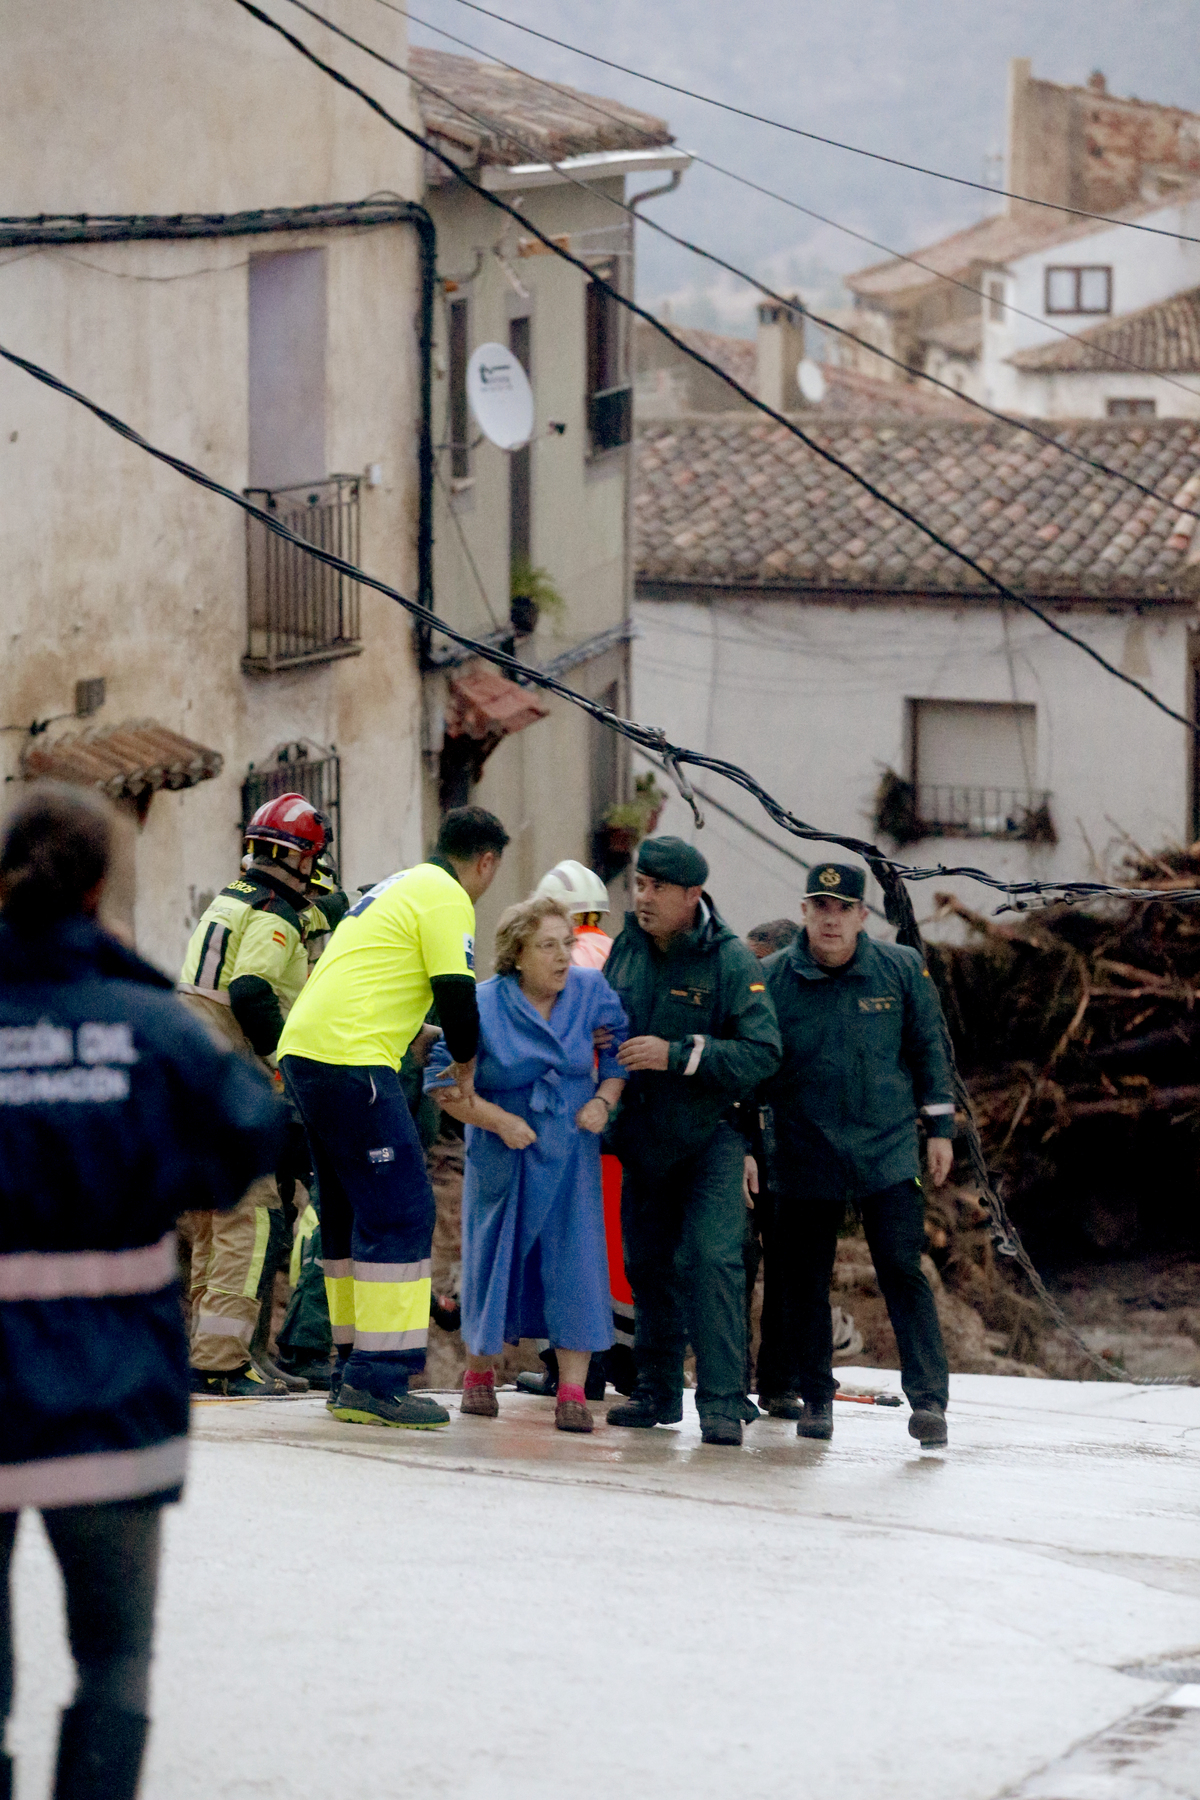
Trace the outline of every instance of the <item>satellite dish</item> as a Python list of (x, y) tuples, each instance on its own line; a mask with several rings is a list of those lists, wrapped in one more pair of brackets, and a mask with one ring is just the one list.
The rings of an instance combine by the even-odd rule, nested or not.
[(508, 348), (498, 343), (486, 343), (477, 347), (468, 363), (466, 382), (471, 409), (483, 434), (501, 449), (513, 450), (527, 445), (533, 433), (534, 409), (532, 392), (526, 373), (518, 360)]
[(815, 405), (819, 404), (824, 400), (827, 389), (826, 379), (819, 365), (810, 358), (804, 357), (797, 366), (797, 381), (801, 395), (808, 402)]

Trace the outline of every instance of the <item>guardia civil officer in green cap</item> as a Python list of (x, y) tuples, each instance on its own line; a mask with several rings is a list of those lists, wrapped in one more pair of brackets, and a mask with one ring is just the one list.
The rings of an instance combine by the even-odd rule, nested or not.
[(775, 1006), (783, 1045), (783, 1063), (759, 1090), (763, 1143), (765, 1292), (758, 1380), (760, 1403), (775, 1416), (796, 1417), (798, 1435), (823, 1439), (832, 1436), (833, 1373), (829, 1290), (839, 1228), (850, 1203), (860, 1214), (900, 1353), (902, 1385), (913, 1409), (908, 1431), (927, 1446), (946, 1443), (947, 1365), (935, 1304), (920, 1264), (924, 1243), (924, 1204), (919, 1180), (918, 1115), (926, 1125), (929, 1175), (940, 1186), (951, 1170), (954, 1100), (938, 993), (917, 951), (867, 937), (863, 868), (826, 862), (809, 872), (803, 930), (793, 944), (760, 964)]
[(779, 1035), (759, 962), (720, 918), (704, 887), (709, 868), (700, 853), (678, 838), (660, 837), (642, 843), (635, 872), (635, 904), (603, 970), (624, 1004), (632, 1033), (617, 1054), (629, 1077), (611, 1131), (611, 1145), (624, 1166), (622, 1217), (626, 1269), (634, 1296), (636, 1388), (628, 1403), (609, 1410), (609, 1424), (648, 1428), (681, 1420), (684, 1351), (689, 1340), (697, 1360), (696, 1402), (705, 1443), (740, 1445), (743, 1419), (755, 1416), (745, 1396), (744, 1240), (746, 1143), (730, 1120), (731, 1109), (774, 1071), (780, 1059)]

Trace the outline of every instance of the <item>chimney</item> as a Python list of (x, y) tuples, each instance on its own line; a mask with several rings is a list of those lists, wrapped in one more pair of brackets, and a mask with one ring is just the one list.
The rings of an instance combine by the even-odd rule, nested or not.
[[(1030, 193), (1032, 184), (1031, 101), (1029, 91), (1032, 81), (1032, 62), (1030, 58), (1012, 58), (1009, 63), (1008, 80), (1005, 176), (1004, 184), (1010, 195)], [(1009, 197), (1005, 202), (1005, 210), (1011, 214), (1020, 204)]]
[(1093, 70), (1087, 79), (1087, 87), (1091, 92), (1101, 95), (1107, 95), (1107, 84), (1105, 75), (1100, 70)]
[(803, 312), (798, 296), (792, 296), (793, 306), (767, 302), (757, 306), (757, 320), (755, 390), (757, 397), (777, 411), (788, 412), (800, 410), (802, 403), (797, 380), (797, 365), (804, 355), (805, 346)]

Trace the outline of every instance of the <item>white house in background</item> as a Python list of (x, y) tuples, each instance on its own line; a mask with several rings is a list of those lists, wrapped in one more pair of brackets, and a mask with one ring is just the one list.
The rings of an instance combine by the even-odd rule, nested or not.
[[(437, 230), (438, 282), (434, 319), (434, 592), (437, 615), (465, 632), (504, 645), (622, 713), (628, 708), (632, 569), (629, 534), (632, 416), (628, 315), (589, 275), (567, 264), (427, 157), (425, 202)], [(633, 220), (612, 203), (676, 181), (691, 159), (674, 145), (664, 120), (454, 54), (419, 48), (410, 53), (426, 132), (484, 187), (514, 202), (538, 227), (625, 294), (634, 291)], [(580, 860), (610, 877), (622, 872), (604, 853), (604, 814), (630, 797), (627, 744), (572, 705), (505, 682), (433, 635), (424, 675), (425, 821), (431, 836), (441, 809), (470, 800), (497, 812), (513, 835), (500, 875), (480, 909), (480, 965), (489, 966), (493, 922), (504, 907), (527, 894), (544, 871), (565, 856)], [(483, 438), (468, 405), (467, 366), (473, 351), (489, 342), (507, 347), (527, 370), (534, 394), (535, 430), (529, 446), (509, 453)]]
[[(5, 341), (236, 491), (252, 487), (264, 503), (412, 594), (419, 591), (423, 177), (417, 152), (364, 106), (237, 7), (198, 0), (81, 8), (74, 0), (6, 0), (0, 78), (0, 282)], [(243, 817), (270, 790), (299, 785), (331, 809), (348, 884), (372, 879), (422, 853), (420, 680), (411, 624), (399, 607), (323, 573), (299, 553), (271, 548), (240, 512), (117, 438), (83, 410), (5, 364), (0, 370), (0, 441), (4, 502), (0, 518), (0, 723), (4, 778), (48, 772), (94, 781), (138, 811), (136, 934), (143, 952), (174, 971), (196, 918), (238, 865)], [(401, 64), (406, 52), (403, 16), (381, 11), (372, 36)], [(371, 86), (390, 109), (411, 118), (407, 81), (376, 70)], [(320, 30), (312, 38), (326, 58), (347, 68), (354, 53)], [(350, 25), (353, 8), (333, 0), (333, 12)]]
[[(1128, 835), (1148, 847), (1200, 837), (1200, 774), (1192, 735), (1026, 612), (999, 602), (967, 569), (770, 421), (733, 415), (647, 424), (639, 434), (634, 712), (679, 742), (739, 764), (808, 823), (879, 843), (909, 863), (977, 865), (1008, 878), (1097, 877), (1110, 868)], [(821, 442), (1181, 714), (1200, 716), (1200, 456), (1200, 423), (1118, 419), (1063, 428), (1061, 442), (1148, 481), (1189, 511), (1179, 512), (1044, 446), (1016, 427), (983, 421), (889, 419), (825, 424)], [(771, 844), (808, 859), (822, 854), (778, 832), (750, 797), (712, 775), (696, 775), (699, 785), (772, 843), (711, 807), (701, 836), (717, 901), (736, 929), (797, 911), (804, 875)], [(935, 888), (987, 909), (986, 891), (962, 878), (915, 890), (919, 915), (930, 915)], [(661, 827), (694, 837), (686, 807), (673, 796)]]
[(1047, 418), (1157, 417), (1200, 417), (1200, 286), (1130, 313), (1106, 319), (1066, 339), (1058, 337), (1008, 355), (997, 374), (998, 383), (1012, 394), (1011, 410)]
[[(1198, 287), (1200, 277), (1200, 114), (1108, 94), (1103, 76), (1094, 73), (1085, 89), (1034, 80), (1028, 59), (1010, 65), (1007, 186), (1014, 193), (1053, 203), (1050, 208), (1008, 199), (1002, 211), (913, 254), (913, 261), (894, 258), (846, 277), (856, 303), (844, 322), (915, 370), (920, 369), (997, 408), (1049, 416), (1106, 417), (1110, 400), (1118, 417), (1131, 401), (1153, 401), (1158, 416), (1196, 416), (1195, 383), (1142, 333), (1139, 341), (1153, 350), (1150, 363), (1131, 370), (1104, 329)], [(905, 379), (895, 367), (841, 342), (832, 354), (884, 379)], [(1033, 351), (1050, 355), (1057, 344), (1067, 360), (1051, 360), (1059, 380), (1047, 385)], [(1082, 334), (1092, 357), (1077, 367), (1069, 361), (1069, 339)], [(1052, 210), (1055, 205), (1123, 220), (1116, 226)]]

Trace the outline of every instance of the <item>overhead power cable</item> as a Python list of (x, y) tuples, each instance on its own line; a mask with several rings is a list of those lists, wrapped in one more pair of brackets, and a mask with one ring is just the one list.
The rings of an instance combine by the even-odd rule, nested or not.
[[(1043, 327), (1066, 341), (1080, 344), (1118, 367), (1155, 378), (1192, 396), (1196, 390), (1160, 371), (1151, 371), (1127, 356), (1097, 344), (1087, 343), (1079, 334), (988, 293), (968, 282), (937, 270), (910, 253), (901, 252), (836, 219), (815, 210), (697, 152), (687, 152), (694, 163), (881, 252), (892, 259), (925, 272), (939, 282), (958, 289), (1016, 316)], [(415, 24), (562, 97), (567, 97), (608, 122), (625, 125), (626, 121), (591, 96), (520, 67), (389, 0), (375, 0), (377, 4)], [(925, 379), (924, 372), (901, 363), (907, 373)], [(809, 313), (815, 322), (834, 330), (831, 323)], [(642, 223), (653, 226), (655, 222), (638, 213)], [(852, 337), (852, 341), (874, 350), (861, 339)], [(957, 389), (937, 383), (962, 398)]]
[[(973, 571), (991, 590), (1038, 618), (1052, 633), (1075, 645), (1116, 679), (1140, 692), (1152, 705), (1196, 736), (1200, 734), (1200, 723), (1176, 711), (1137, 678), (1118, 668), (1086, 641), (1067, 629), (1018, 591), (1001, 582), (975, 558), (954, 545), (897, 500), (888, 495), (782, 413), (767, 404), (725, 370), (676, 335), (668, 326), (597, 273), (594, 268), (555, 240), (518, 209), (468, 176), (450, 155), (394, 117), (371, 94), (320, 57), (292, 33), (249, 0), (234, 0), (235, 4), (285, 39), (297, 52), (359, 98), (402, 135), (441, 162), (461, 184), (523, 226), (554, 255), (574, 267), (621, 306), (643, 320), (697, 364), (704, 367), (762, 413), (951, 556)], [(389, 61), (298, 0), (290, 1), (340, 36), (383, 62)]]
[(834, 843), (866, 859), (885, 888), (893, 875), (899, 882), (963, 877), (1005, 896), (1011, 910), (1026, 910), (1029, 904), (1077, 903), (1107, 896), (1144, 902), (1167, 899), (1176, 902), (1200, 900), (1200, 888), (1143, 889), (1086, 881), (1010, 881), (971, 866), (911, 866), (895, 860), (869, 841), (812, 826), (788, 810), (739, 765), (671, 742), (661, 729), (625, 719), (601, 703), (569, 687), (558, 678), (448, 624), (413, 599), (348, 560), (292, 531), (281, 519), (182, 458), (151, 443), (133, 427), (32, 360), (0, 344), (0, 358), (52, 390), (83, 407), (114, 433), (192, 482), (238, 507), (277, 537), (345, 577), (397, 603), (418, 622), (526, 685), (536, 686), (576, 706), (653, 757), (658, 759), (700, 821), (694, 796), (681, 770), (690, 765), (721, 775), (756, 798), (776, 824), (788, 834), (811, 842)]
[[(739, 766), (670, 744), (662, 731), (630, 722), (543, 672), (430, 617), (429, 610), (344, 559), (294, 533), (282, 520), (178, 457), (152, 444), (133, 428), (32, 361), (0, 346), (0, 356), (48, 387), (79, 404), (119, 436), (198, 485), (229, 501), (292, 547), (396, 602), (419, 622), (521, 680), (565, 699), (629, 740), (662, 767), (694, 812), (698, 825), (703, 823), (681, 765), (690, 763), (722, 775), (757, 798), (778, 825), (793, 836), (835, 844), (863, 855), (883, 890), (887, 920), (897, 927), (898, 940), (923, 954), (924, 945), (904, 880), (966, 873), (1009, 896), (1011, 904), (1021, 905), (1017, 892), (1056, 893), (1059, 898), (1081, 898), (1087, 892), (1123, 893), (1143, 901), (1163, 896), (1140, 890), (1102, 889), (1099, 884), (1004, 883), (977, 870), (908, 870), (865, 841), (817, 830), (798, 820)], [(968, 1156), (998, 1252), (1018, 1262), (1048, 1312), (1101, 1374), (1113, 1379), (1120, 1375), (1096, 1355), (1066, 1319), (1028, 1255), (987, 1170), (970, 1096), (956, 1065), (953, 1046), (943, 1018), (942, 1030), (958, 1103), (964, 1115)], [(1200, 890), (1170, 893), (1172, 900), (1200, 899)]]
[(1168, 238), (1176, 242), (1199, 243), (1199, 238), (1055, 202), (1038, 199), (931, 168), (807, 130), (652, 75), (560, 39), (478, 4), (476, 0), (455, 0), (475, 12), (566, 51), (655, 86), (759, 124), (814, 142), (908, 171), (988, 194), (1019, 201), (1028, 205), (1100, 223)]
[[(843, 326), (805, 307), (806, 315), (817, 324), (922, 381), (942, 391), (955, 400), (1012, 429), (1019, 429), (1074, 461), (1121, 482), (1171, 510), (1198, 519), (1200, 512), (1157, 492), (1149, 486), (1024, 419), (1004, 414), (924, 370), (915, 370), (898, 357), (880, 349)], [(409, 81), (480, 127), (496, 133), (526, 154), (541, 160), (543, 152), (503, 124), (464, 105), (418, 74), (354, 36), (302, 0), (288, 0), (295, 7), (383, 65), (408, 77)], [(769, 300), (788, 309), (797, 309), (796, 299), (780, 293), (720, 255), (673, 232), (662, 223), (637, 213), (632, 206), (611, 194), (599, 194), (610, 205), (680, 247), (745, 282)], [(564, 181), (594, 196), (597, 190), (561, 163), (548, 163)], [(673, 336), (673, 342), (683, 346), (683, 340)]]
[[(1075, 446), (1049, 432), (1043, 432), (1027, 419), (997, 410), (971, 394), (966, 394), (949, 382), (943, 382), (940, 375), (928, 373), (927, 369), (915, 369), (899, 356), (892, 356), (890, 351), (879, 348), (847, 327), (841, 326), (832, 319), (826, 319), (808, 306), (804, 306), (785, 293), (778, 293), (755, 275), (748, 274), (746, 270), (718, 255), (717, 250), (709, 250), (688, 238), (682, 238), (659, 220), (652, 220), (631, 207), (630, 203), (615, 199), (615, 195), (601, 192), (599, 198), (641, 225), (646, 227), (693, 256), (697, 256), (743, 281), (779, 306), (785, 306), (790, 310), (800, 310), (816, 324), (866, 351), (872, 356), (876, 356), (908, 376), (916, 376), (916, 380), (937, 388), (965, 407), (969, 407), (1002, 425), (1037, 438), (1038, 442), (1048, 446), (1087, 468), (1091, 468), (1101, 475), (1108, 475), (1112, 481), (1120, 481), (1139, 493), (1188, 518), (1200, 518), (1200, 511), (1155, 490), (1142, 481), (1109, 463), (1104, 463), (1095, 455), (1088, 455), (1086, 450), (1077, 450)], [(320, 13), (304, 0), (290, 0), (290, 4), (299, 8), (300, 13), (304, 13), (340, 36), (378, 62), (408, 77), (408, 81), (453, 110), (488, 131), (493, 131), (530, 157), (542, 157), (542, 152), (537, 146), (520, 137), (506, 124), (466, 106), (423, 76), (417, 76), (415, 68), (409, 68), (377, 50), (326, 18), (326, 14)], [(580, 178), (571, 169), (560, 162), (550, 162), (546, 165), (557, 172), (562, 180), (588, 194), (597, 194), (597, 189)], [(1171, 387), (1175, 387), (1188, 394), (1194, 391), (1180, 382), (1171, 382)], [(505, 68), (515, 68), (515, 74), (525, 74), (512, 63), (506, 63)], [(390, 0), (380, 0), (380, 4), (390, 6)], [(978, 293), (977, 288), (968, 288), (969, 293)], [(750, 182), (750, 187), (757, 187), (756, 182)], [(768, 189), (761, 189), (761, 193), (768, 193)], [(1118, 362), (1126, 362), (1122, 355)], [(813, 218), (819, 218), (820, 214), (813, 214)], [(801, 207), (801, 212), (808, 211), (805, 207)], [(462, 43), (460, 37), (454, 43)], [(1140, 367), (1136, 363), (1129, 367)], [(611, 112), (605, 117), (613, 117)], [(679, 337), (674, 342), (682, 342)], [(1147, 373), (1139, 368), (1139, 373)], [(962, 282), (954, 286), (963, 286)]]

